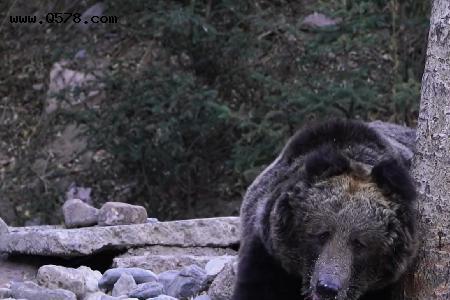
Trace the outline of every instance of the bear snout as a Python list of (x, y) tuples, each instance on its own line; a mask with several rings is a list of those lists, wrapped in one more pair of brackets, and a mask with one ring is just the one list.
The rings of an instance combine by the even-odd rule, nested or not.
[(327, 276), (321, 276), (318, 281), (316, 285), (316, 293), (320, 298), (325, 300), (332, 299), (336, 299), (339, 292), (342, 288), (342, 285), (338, 278), (326, 275)]

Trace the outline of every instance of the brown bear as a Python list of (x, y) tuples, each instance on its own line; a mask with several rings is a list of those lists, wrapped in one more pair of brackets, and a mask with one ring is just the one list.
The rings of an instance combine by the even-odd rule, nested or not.
[(415, 199), (415, 186), (408, 172), (412, 153), (414, 131), (408, 128), (379, 122), (371, 123), (334, 120), (315, 125), (300, 131), (291, 138), (276, 160), (259, 175), (247, 190), (241, 210), (242, 231), (237, 278), (232, 300), (257, 300), (300, 299), (323, 300), (390, 299), (390, 294), (401, 277), (413, 262), (418, 244), (417, 240), (414, 203)]

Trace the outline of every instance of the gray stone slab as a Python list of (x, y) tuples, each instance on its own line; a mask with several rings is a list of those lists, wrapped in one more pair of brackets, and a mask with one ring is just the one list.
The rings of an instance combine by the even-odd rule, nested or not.
[(156, 245), (188, 247), (227, 247), (239, 243), (239, 217), (221, 217), (217, 218), (198, 219), (129, 225), (124, 225), (103, 227), (99, 226), (73, 229), (65, 229), (46, 227), (40, 229), (36, 226), (33, 230), (16, 228), (6, 234), (0, 235), (0, 252), (19, 254), (25, 254), (66, 257), (90, 255), (108, 249), (121, 249), (133, 247)]
[(135, 248), (130, 249), (125, 253), (117, 257), (123, 258), (136, 256), (157, 255), (184, 255), (207, 256), (214, 256), (233, 255), (237, 255), (237, 251), (229, 248), (223, 248), (201, 247), (174, 247), (155, 245), (156, 246), (151, 246)]
[(156, 273), (160, 273), (168, 270), (179, 269), (191, 265), (196, 265), (202, 268), (211, 260), (217, 257), (213, 256), (204, 256), (182, 255), (144, 255), (140, 256), (121, 258), (115, 258), (113, 261), (113, 267), (119, 267), (126, 268), (135, 267), (144, 269), (151, 270)]

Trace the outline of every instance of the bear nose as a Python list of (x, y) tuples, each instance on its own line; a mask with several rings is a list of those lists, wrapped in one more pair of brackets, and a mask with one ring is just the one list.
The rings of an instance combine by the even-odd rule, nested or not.
[(338, 283), (334, 282), (331, 280), (319, 280), (316, 287), (316, 291), (319, 296), (324, 299), (336, 299), (340, 289), (340, 285)]

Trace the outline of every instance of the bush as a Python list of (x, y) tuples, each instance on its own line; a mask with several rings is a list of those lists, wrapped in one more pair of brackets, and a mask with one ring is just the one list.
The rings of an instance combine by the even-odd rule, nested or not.
[[(73, 178), (77, 183), (94, 187), (97, 199), (129, 201), (147, 206), (151, 215), (164, 219), (237, 213), (237, 204), (232, 210), (220, 209), (225, 201), (240, 199), (246, 187), (262, 167), (273, 159), (289, 136), (299, 127), (313, 120), (330, 116), (368, 120), (379, 119), (414, 126), (417, 113), (428, 22), (429, 1), (399, 0), (270, 1), (206, 0), (174, 0), (134, 1), (114, 0), (108, 2), (108, 14), (121, 16), (121, 24), (104, 26), (93, 38), (69, 37), (66, 30), (52, 29), (51, 44), (66, 41), (50, 55), (45, 53), (47, 68), (56, 60), (72, 56), (80, 40), (93, 56), (107, 56), (111, 59), (105, 78), (106, 99), (98, 107), (65, 115), (64, 122), (76, 121), (85, 125), (90, 142), (88, 151), (105, 154), (88, 171)], [(14, 179), (0, 190), (6, 194), (24, 197), (17, 200), (18, 213), (27, 216), (39, 211), (48, 217), (63, 199), (63, 191), (52, 190), (52, 181), (42, 181), (30, 170), (27, 159), (8, 175)], [(301, 22), (304, 16), (314, 11), (322, 12), (339, 21), (337, 26), (321, 29), (303, 28)], [(35, 156), (34, 147), (48, 131), (38, 121), (38, 134), (22, 153), (30, 159)], [(112, 35), (117, 36), (114, 50), (97, 53)], [(45, 202), (36, 203), (31, 199), (45, 193)], [(12, 135), (11, 142), (21, 136)], [(27, 186), (25, 194), (19, 187)]]

